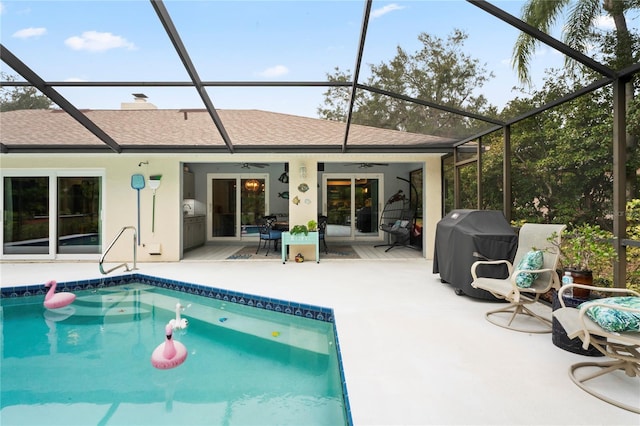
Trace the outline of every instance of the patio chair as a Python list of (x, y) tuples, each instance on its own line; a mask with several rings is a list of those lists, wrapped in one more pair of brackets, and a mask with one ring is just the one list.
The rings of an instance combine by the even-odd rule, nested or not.
[[(471, 265), (472, 287), (488, 291), (497, 298), (510, 302), (507, 306), (487, 312), (485, 316), (489, 322), (502, 327), (516, 331), (535, 333), (548, 333), (552, 331), (552, 324), (551, 317), (547, 318), (539, 313), (540, 309), (533, 308), (533, 304), (542, 307), (538, 302), (541, 295), (548, 292), (551, 288), (560, 289), (560, 283), (556, 269), (559, 257), (558, 247), (561, 233), (566, 225), (544, 224), (526, 224), (519, 230), (518, 241), (518, 247), (514, 259), (513, 264), (507, 260), (488, 260), (476, 261)], [(506, 265), (508, 269), (508, 277), (504, 279), (498, 278), (479, 277), (477, 268), (482, 265)], [(535, 328), (531, 323), (534, 318)], [(554, 236), (553, 242), (549, 240)]]
[(321, 241), (322, 242), (324, 246), (325, 254), (328, 254), (328, 250), (325, 237), (326, 233), (328, 217), (323, 215), (319, 215), (318, 218), (318, 232), (319, 242)]
[(274, 216), (265, 216), (257, 220), (257, 223), (259, 231), (259, 244), (256, 253), (257, 255), (261, 248), (267, 248), (265, 255), (266, 256), (269, 254), (271, 242), (273, 242), (274, 247), (274, 251), (277, 251), (278, 246), (278, 242), (281, 238), (282, 231), (274, 229), (273, 228), (278, 217)]
[[(573, 382), (586, 392), (606, 402), (629, 411), (640, 414), (640, 382), (631, 387), (637, 391), (629, 395), (629, 401), (634, 401), (632, 406), (612, 396), (609, 390), (608, 396), (598, 390), (602, 382), (586, 382), (621, 369), (628, 377), (638, 380), (640, 374), (640, 293), (629, 289), (619, 288), (602, 288), (579, 284), (567, 284), (560, 289), (558, 297), (562, 307), (552, 313), (565, 330), (569, 338), (580, 338), (585, 349), (591, 345), (611, 360), (596, 362), (592, 361), (573, 364), (569, 369), (569, 375)], [(567, 307), (564, 302), (563, 294), (571, 288), (582, 288), (600, 292), (604, 295), (617, 296), (591, 300), (576, 307)], [(617, 387), (621, 387), (624, 376), (616, 372)], [(583, 370), (578, 375), (577, 370)], [(618, 395), (625, 395), (623, 391)]]

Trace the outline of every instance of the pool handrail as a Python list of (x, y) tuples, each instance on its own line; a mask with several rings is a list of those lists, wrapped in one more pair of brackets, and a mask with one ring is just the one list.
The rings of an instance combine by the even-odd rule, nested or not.
[[(137, 249), (136, 245), (137, 241), (137, 231), (135, 226), (124, 226), (119, 232), (106, 249), (100, 259), (99, 264), (99, 269), (102, 274), (106, 275), (115, 270), (119, 268), (124, 267), (127, 272), (133, 270), (137, 270)], [(121, 264), (117, 265), (110, 269), (106, 271), (104, 270), (103, 265), (106, 256), (111, 249), (122, 235), (127, 229), (133, 230), (133, 268), (129, 268), (129, 265), (125, 262)]]

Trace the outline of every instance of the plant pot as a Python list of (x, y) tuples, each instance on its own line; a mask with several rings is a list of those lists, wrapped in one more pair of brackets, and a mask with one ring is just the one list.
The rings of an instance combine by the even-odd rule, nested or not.
[[(580, 338), (576, 337), (572, 339), (568, 337), (566, 332), (558, 320), (553, 315), (552, 324), (552, 343), (556, 346), (564, 350), (581, 355), (596, 357), (604, 356), (601, 352), (597, 350), (594, 346), (590, 345), (586, 350), (582, 348), (582, 342)], [(578, 297), (572, 296), (564, 295), (564, 303), (566, 307), (571, 307), (575, 308), (587, 300)], [(558, 298), (557, 292), (553, 290), (553, 297), (552, 310), (554, 311), (561, 308), (562, 306)], [(581, 289), (573, 288), (574, 292)]]
[[(571, 272), (574, 284), (593, 285), (593, 278), (592, 271), (587, 270), (565, 269)], [(573, 287), (573, 297), (580, 299), (589, 299), (590, 295), (590, 290), (586, 289), (579, 288)]]

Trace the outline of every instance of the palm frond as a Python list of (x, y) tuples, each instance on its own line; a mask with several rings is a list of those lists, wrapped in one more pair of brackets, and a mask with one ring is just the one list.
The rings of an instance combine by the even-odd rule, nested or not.
[[(530, 0), (523, 6), (522, 13), (522, 20), (528, 24), (544, 32), (549, 33), (550, 28), (554, 25), (564, 7), (568, 4), (570, 0), (558, 0), (554, 1), (544, 0)], [(530, 84), (530, 75), (529, 70), (531, 61), (535, 52), (538, 40), (531, 36), (525, 33), (521, 33), (518, 37), (513, 51), (512, 64), (516, 70), (520, 81), (526, 84)]]

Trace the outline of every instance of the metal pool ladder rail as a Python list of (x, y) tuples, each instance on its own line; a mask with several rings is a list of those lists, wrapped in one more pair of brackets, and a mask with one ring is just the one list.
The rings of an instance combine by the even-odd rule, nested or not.
[[(105, 275), (121, 267), (124, 267), (126, 271), (137, 270), (137, 249), (136, 245), (137, 241), (137, 234), (136, 227), (132, 226), (124, 226), (119, 232), (109, 245), (101, 257), (99, 263), (99, 268), (101, 273)], [(133, 267), (129, 269), (129, 266), (126, 262), (118, 265), (106, 271), (104, 270), (103, 265), (105, 258), (108, 253), (118, 240), (128, 228), (133, 231)]]

